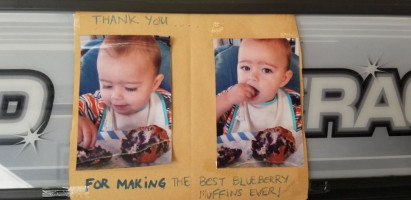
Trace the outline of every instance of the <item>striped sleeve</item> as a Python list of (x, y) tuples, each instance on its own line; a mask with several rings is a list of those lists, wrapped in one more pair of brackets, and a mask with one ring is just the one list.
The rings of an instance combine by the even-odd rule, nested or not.
[(100, 124), (105, 104), (103, 102), (100, 98), (100, 94), (98, 90), (95, 94), (88, 93), (80, 96), (79, 101), (79, 116), (82, 116), (87, 118), (91, 120), (97, 128)]
[(293, 108), (297, 125), (297, 131), (303, 130), (302, 129), (303, 124), (302, 120), (302, 116), (301, 103), (300, 94), (297, 92), (288, 88), (284, 88), (286, 87), (282, 88), (284, 89), (289, 93), (293, 106)]
[(161, 94), (164, 100), (167, 114), (169, 125), (170, 130), (172, 127), (172, 102), (171, 93), (164, 89), (158, 87), (157, 92)]
[[(233, 105), (233, 107), (225, 112), (218, 120), (217, 123), (217, 136), (223, 135), (227, 134), (231, 123), (236, 105)], [(218, 96), (229, 91), (232, 87), (232, 86), (225, 90), (216, 95)]]

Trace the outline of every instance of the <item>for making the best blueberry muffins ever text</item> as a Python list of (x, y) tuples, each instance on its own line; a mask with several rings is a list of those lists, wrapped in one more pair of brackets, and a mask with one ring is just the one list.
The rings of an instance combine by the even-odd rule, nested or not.
[[(284, 193), (293, 183), (289, 183), (289, 175), (275, 175), (243, 176), (235, 176), (231, 177), (219, 176), (199, 176), (195, 182), (200, 189), (198, 192), (198, 199), (218, 199), (230, 197), (239, 197), (256, 198), (266, 196), (271, 196), (278, 199), (283, 191)], [(145, 176), (138, 178), (122, 179), (110, 180), (106, 178), (97, 179), (95, 178), (87, 178), (85, 181), (85, 192), (92, 190), (114, 189), (115, 190), (160, 190), (178, 188), (189, 188), (193, 186), (190, 176), (164, 178), (152, 178)]]

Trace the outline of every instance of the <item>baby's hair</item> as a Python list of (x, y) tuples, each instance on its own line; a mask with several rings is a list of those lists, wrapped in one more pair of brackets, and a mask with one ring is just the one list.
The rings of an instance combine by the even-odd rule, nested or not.
[(155, 69), (156, 74), (159, 74), (161, 63), (161, 54), (160, 49), (157, 42), (153, 36), (135, 35), (110, 35), (105, 37), (101, 49), (107, 52), (110, 56), (115, 57), (132, 53), (138, 53), (142, 52), (147, 54), (153, 62)]
[[(268, 38), (266, 39), (253, 39), (251, 40), (255, 40), (268, 43), (270, 44), (274, 44), (276, 43), (280, 45), (281, 48), (282, 46), (284, 51), (285, 51), (287, 59), (287, 70), (291, 69), (290, 68), (291, 58), (292, 53), (291, 52), (291, 46), (289, 42), (286, 38)], [(242, 40), (240, 41), (243, 41), (243, 38)], [(245, 40), (245, 37), (244, 39)]]

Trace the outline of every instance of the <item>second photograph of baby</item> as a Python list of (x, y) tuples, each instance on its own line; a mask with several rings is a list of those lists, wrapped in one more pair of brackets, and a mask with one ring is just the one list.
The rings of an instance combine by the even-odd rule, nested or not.
[(136, 35), (110, 35), (102, 36), (89, 35), (80, 37), (81, 45), (81, 65), (78, 127), (77, 170), (149, 166), (170, 163), (172, 159), (172, 145), (171, 140), (172, 136), (171, 91), (170, 38), (166, 36)]
[(304, 166), (304, 155), (302, 125), (300, 93), (300, 80), (299, 45), (298, 38), (257, 38), (227, 39), (214, 39), (214, 46), (216, 77), (216, 113), (217, 135), (217, 168), (236, 167), (299, 167)]

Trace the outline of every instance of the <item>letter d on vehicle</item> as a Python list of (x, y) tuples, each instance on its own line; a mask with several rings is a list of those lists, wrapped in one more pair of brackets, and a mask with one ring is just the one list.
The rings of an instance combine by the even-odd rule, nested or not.
[(15, 144), (22, 140), (20, 139), (22, 138), (15, 136), (23, 134), (27, 135), (28, 131), (39, 134), (44, 131), (50, 117), (52, 109), (54, 97), (54, 87), (50, 79), (44, 74), (38, 71), (22, 69), (4, 69), (0, 71), (0, 145)]

